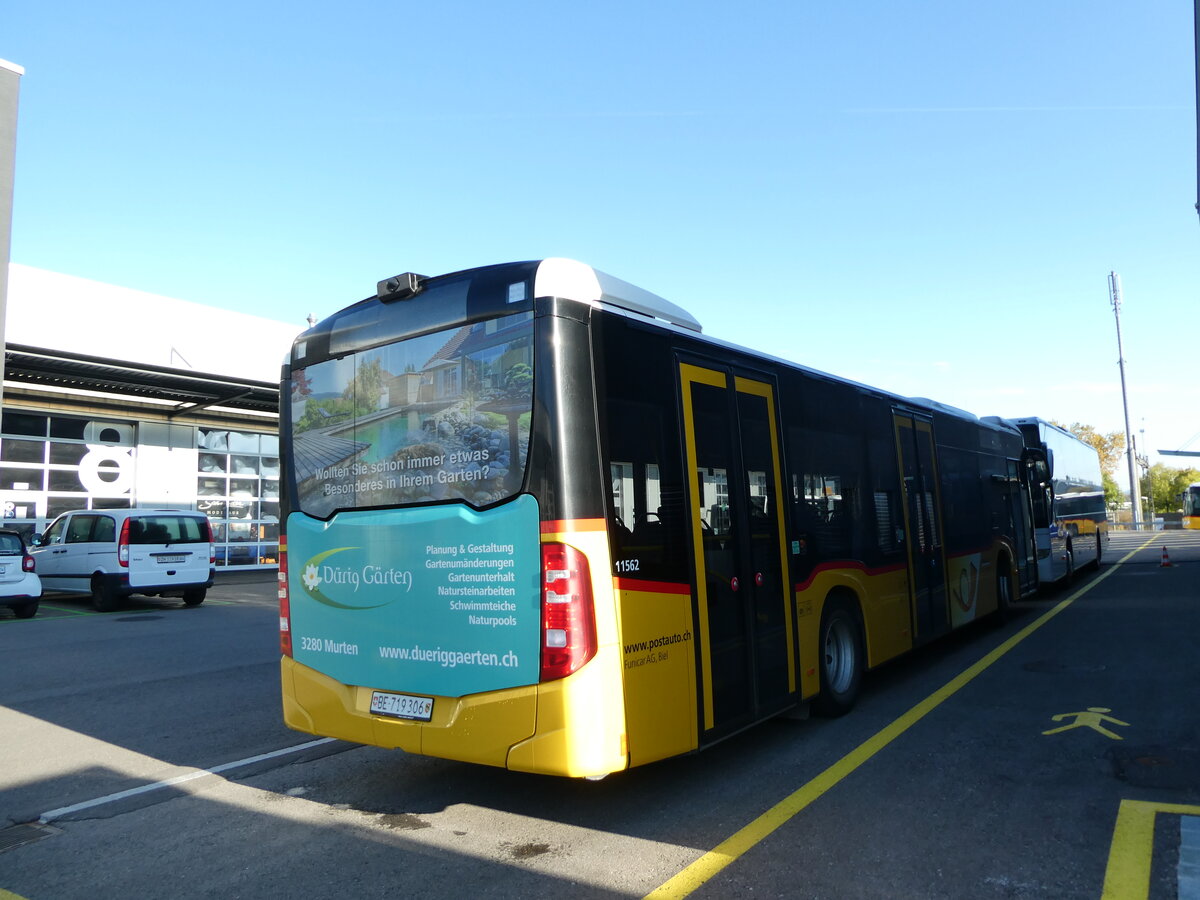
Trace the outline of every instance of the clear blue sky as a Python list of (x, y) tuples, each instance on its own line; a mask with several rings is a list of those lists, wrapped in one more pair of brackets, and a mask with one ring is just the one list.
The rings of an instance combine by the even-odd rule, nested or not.
[(1106, 287), (1109, 270), (1120, 272), (1132, 427), (1152, 450), (1200, 447), (1200, 220), (1197, 216), (1192, 11), (1191, 2), (856, 3), (755, 2), (273, 3), (68, 2), (9, 4), (0, 36), (0, 56), (23, 66), (12, 257), (18, 263), (302, 324), (373, 292), (377, 280), (404, 270), (435, 274), (487, 263), (555, 256), (575, 257), (684, 305), (716, 336), (911, 396), (932, 397), (982, 415), (1036, 415), (1123, 432), (1115, 327)]

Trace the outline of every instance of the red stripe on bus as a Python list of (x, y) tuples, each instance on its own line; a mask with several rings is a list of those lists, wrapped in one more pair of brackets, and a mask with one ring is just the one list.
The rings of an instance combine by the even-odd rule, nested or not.
[(540, 529), (542, 534), (553, 534), (577, 532), (593, 532), (606, 530), (607, 526), (606, 520), (602, 518), (592, 519), (557, 520), (543, 521)]
[(804, 581), (796, 584), (793, 589), (798, 592), (807, 589), (811, 585), (818, 575), (824, 572), (851, 569), (860, 571), (869, 576), (876, 576), (897, 571), (904, 571), (907, 566), (903, 563), (898, 563), (893, 565), (876, 568), (869, 568), (863, 563), (858, 561), (844, 560), (823, 563), (817, 566)]
[(649, 581), (626, 578), (614, 578), (617, 589), (650, 593), (664, 593), (690, 595), (691, 591), (691, 585), (667, 582)]

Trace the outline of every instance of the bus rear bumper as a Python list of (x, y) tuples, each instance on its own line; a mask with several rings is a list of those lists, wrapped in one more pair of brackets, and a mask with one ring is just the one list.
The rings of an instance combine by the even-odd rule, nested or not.
[(536, 732), (510, 749), (507, 767), (514, 770), (571, 777), (602, 777), (629, 767), (629, 753), (622, 693), (611, 688), (621, 683), (615, 647), (602, 647), (595, 658), (573, 675), (539, 684)]
[(600, 776), (628, 768), (628, 754), (618, 701), (604, 692), (600, 666), (591, 665), (563, 680), (462, 697), (435, 697), (431, 723), (376, 716), (369, 711), (372, 689), (345, 685), (290, 658), (281, 657), (282, 702), (285, 725), (297, 731), (413, 753), (536, 773), (575, 777)]
[(506, 767), (509, 748), (533, 735), (536, 722), (537, 685), (457, 698), (435, 696), (431, 723), (378, 716), (370, 713), (371, 688), (344, 685), (286, 656), (280, 659), (284, 723), (293, 730), (414, 753), (501, 767)]

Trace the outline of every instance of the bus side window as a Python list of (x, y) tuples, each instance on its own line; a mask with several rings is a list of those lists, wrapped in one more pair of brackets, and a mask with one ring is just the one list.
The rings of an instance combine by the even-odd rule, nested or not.
[(874, 528), (871, 533), (871, 542), (881, 561), (903, 550), (908, 537), (905, 532), (904, 516), (900, 498), (900, 488), (894, 439), (889, 432), (885, 438), (882, 434), (872, 436), (868, 442), (868, 457), (870, 464), (873, 501)]
[(686, 520), (682, 513), (684, 493), (682, 485), (664, 479), (664, 472), (672, 469), (669, 459), (663, 460), (661, 410), (646, 405), (618, 402), (609, 398), (609, 436), (615, 449), (609, 462), (610, 486), (610, 509), (609, 536), (615, 574), (651, 580), (686, 581)]
[(630, 535), (635, 518), (634, 501), (635, 494), (634, 485), (634, 464), (627, 462), (615, 462), (610, 462), (611, 488), (611, 501), (615, 516), (615, 527)]
[(823, 433), (807, 429), (790, 429), (789, 444), (792, 454), (792, 481), (793, 519), (802, 567), (822, 560), (855, 558), (860, 555), (860, 532), (867, 527), (868, 520), (859, 500), (862, 475), (861, 441), (848, 435)]
[(687, 583), (690, 579), (689, 521), (685, 512), (686, 493), (680, 427), (676, 364), (668, 337), (618, 321), (607, 321), (596, 331), (598, 368), (597, 396), (603, 441), (604, 470), (610, 478), (608, 537), (615, 575), (650, 581)]
[(895, 492), (875, 491), (873, 495), (876, 526), (875, 535), (877, 546), (882, 553), (888, 554), (896, 551), (904, 540), (902, 520), (897, 518), (893, 512), (896, 508)]

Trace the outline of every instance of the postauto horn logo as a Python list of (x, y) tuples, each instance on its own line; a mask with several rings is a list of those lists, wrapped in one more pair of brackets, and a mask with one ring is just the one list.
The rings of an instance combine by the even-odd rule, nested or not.
[(388, 605), (395, 599), (396, 590), (389, 590), (384, 594), (369, 589), (359, 598), (359, 589), (365, 586), (369, 588), (384, 587), (411, 589), (411, 572), (370, 565), (351, 567), (328, 562), (335, 554), (363, 549), (359, 547), (343, 547), (327, 550), (312, 557), (304, 564), (301, 584), (306, 594), (321, 604), (343, 610), (360, 610), (373, 609)]

